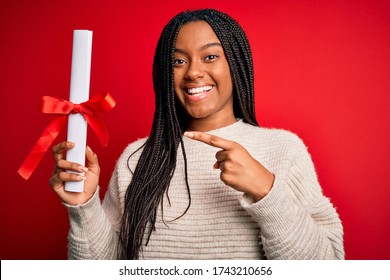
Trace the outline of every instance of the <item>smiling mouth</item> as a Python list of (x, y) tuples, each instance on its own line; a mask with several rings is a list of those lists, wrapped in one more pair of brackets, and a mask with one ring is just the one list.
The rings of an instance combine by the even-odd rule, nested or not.
[(187, 88), (186, 90), (187, 94), (191, 95), (192, 96), (200, 95), (204, 94), (208, 92), (212, 89), (212, 86), (201, 86), (203, 87)]

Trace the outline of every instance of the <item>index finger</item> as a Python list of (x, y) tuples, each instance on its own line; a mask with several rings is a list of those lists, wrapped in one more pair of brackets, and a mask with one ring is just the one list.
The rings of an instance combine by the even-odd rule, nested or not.
[(184, 133), (184, 136), (204, 143), (214, 147), (220, 148), (224, 150), (228, 150), (232, 148), (234, 144), (234, 142), (220, 137), (215, 135), (209, 134), (203, 132), (193, 131), (188, 131)]

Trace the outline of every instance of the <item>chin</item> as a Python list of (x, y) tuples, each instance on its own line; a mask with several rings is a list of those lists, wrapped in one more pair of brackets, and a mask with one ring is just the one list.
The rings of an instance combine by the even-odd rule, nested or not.
[(209, 116), (213, 114), (213, 109), (207, 106), (198, 106), (194, 108), (194, 106), (190, 106), (186, 108), (185, 109), (185, 110), (190, 117), (193, 118), (199, 119), (200, 118), (204, 118)]
[(210, 116), (210, 113), (208, 112), (196, 111), (198, 112), (191, 112), (187, 111), (187, 112), (190, 117), (191, 118), (195, 119), (199, 119), (206, 118)]

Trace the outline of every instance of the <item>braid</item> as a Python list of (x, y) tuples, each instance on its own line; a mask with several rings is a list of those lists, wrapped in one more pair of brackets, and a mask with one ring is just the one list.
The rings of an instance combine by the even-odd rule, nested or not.
[(150, 136), (142, 147), (142, 151), (124, 199), (124, 211), (121, 230), (119, 236), (119, 258), (130, 259), (139, 259), (143, 246), (143, 239), (146, 233), (146, 247), (150, 239), (152, 233), (155, 229), (158, 204), (163, 211), (162, 199), (165, 192), (169, 202), (168, 192), (169, 184), (175, 170), (178, 146), (181, 145), (184, 162), (184, 170), (189, 202), (185, 211), (179, 218), (185, 214), (191, 205), (190, 187), (188, 183), (187, 160), (182, 134), (185, 130), (189, 117), (181, 106), (176, 102), (174, 89), (173, 60), (176, 39), (181, 26), (186, 23), (194, 21), (204, 21), (208, 22), (221, 42), (229, 64), (233, 82), (234, 110), (235, 116), (241, 118), (246, 122), (257, 126), (254, 110), (254, 94), (252, 57), (248, 41), (244, 32), (235, 20), (227, 15), (212, 9), (195, 11), (180, 13), (169, 22), (162, 31), (155, 52), (152, 75), (155, 94), (155, 112)]
[(206, 20), (213, 29), (219, 39), (220, 40), (230, 67), (233, 82), (234, 110), (235, 116), (241, 118), (245, 121), (253, 125), (257, 125), (254, 108), (254, 80), (252, 56), (248, 40), (243, 30), (237, 22), (229, 16), (215, 11), (220, 16), (213, 20)]

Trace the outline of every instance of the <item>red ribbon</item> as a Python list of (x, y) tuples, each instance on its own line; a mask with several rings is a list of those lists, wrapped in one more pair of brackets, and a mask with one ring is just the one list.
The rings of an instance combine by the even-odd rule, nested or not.
[(109, 136), (107, 131), (102, 122), (97, 115), (96, 112), (104, 112), (110, 110), (115, 106), (116, 102), (108, 92), (104, 92), (80, 104), (74, 104), (70, 101), (48, 96), (41, 96), (41, 112), (49, 114), (59, 114), (48, 125), (39, 138), (19, 169), (18, 172), (24, 179), (28, 180), (31, 175), (34, 171), (48, 149), (66, 123), (68, 115), (71, 114), (80, 113), (84, 117), (95, 133), (97, 135), (102, 146), (106, 146), (108, 142)]

